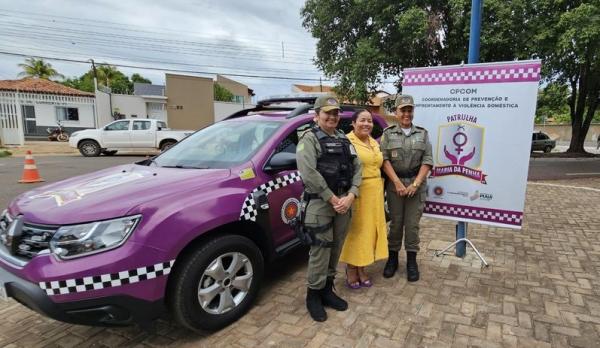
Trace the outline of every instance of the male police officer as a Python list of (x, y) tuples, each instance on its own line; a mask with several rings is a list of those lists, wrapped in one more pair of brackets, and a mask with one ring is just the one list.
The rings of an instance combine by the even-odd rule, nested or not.
[(407, 281), (415, 281), (419, 280), (419, 274), (416, 256), (419, 249), (419, 222), (423, 212), (426, 193), (426, 187), (425, 183), (428, 173), (433, 165), (432, 148), (427, 131), (423, 128), (415, 126), (412, 122), (414, 115), (414, 102), (412, 96), (406, 95), (400, 95), (395, 99), (397, 125), (392, 125), (384, 130), (380, 146), (384, 160), (383, 169), (388, 178), (386, 185), (386, 195), (391, 217), (390, 230), (388, 236), (389, 257), (384, 269), (384, 277), (389, 278), (394, 275), (398, 267), (398, 253), (401, 248), (403, 236), (405, 241), (405, 248), (407, 255)]
[(310, 249), (308, 265), (306, 306), (311, 316), (315, 321), (325, 321), (327, 316), (323, 306), (327, 306), (339, 311), (347, 310), (347, 303), (333, 292), (333, 282), (336, 272), (336, 268), (351, 217), (351, 205), (358, 195), (361, 178), (362, 166), (354, 148), (344, 134), (336, 129), (339, 122), (339, 104), (337, 98), (330, 96), (321, 96), (315, 100), (316, 125), (302, 135), (297, 148), (297, 165), (305, 186), (304, 201), (307, 202), (304, 225), (307, 231), (312, 235), (314, 242)]

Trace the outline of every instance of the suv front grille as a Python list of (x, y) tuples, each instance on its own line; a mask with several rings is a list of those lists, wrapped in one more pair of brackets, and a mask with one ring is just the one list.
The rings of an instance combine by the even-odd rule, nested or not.
[(40, 252), (49, 249), (49, 242), (58, 228), (54, 226), (48, 226), (28, 224), (24, 224), (20, 238), (16, 250), (15, 256), (21, 256), (30, 259), (37, 255)]
[(54, 234), (57, 230), (58, 226), (39, 225), (35, 224), (24, 223), (21, 231), (16, 231), (14, 236), (9, 235), (9, 227), (14, 219), (6, 212), (0, 218), (0, 246), (11, 255), (21, 260), (28, 260), (34, 257), (41, 252), (49, 249), (49, 243)]

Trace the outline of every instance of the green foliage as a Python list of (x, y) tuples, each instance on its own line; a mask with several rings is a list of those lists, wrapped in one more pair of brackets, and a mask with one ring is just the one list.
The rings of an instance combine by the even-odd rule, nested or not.
[(149, 84), (153, 83), (148, 79), (144, 77), (137, 73), (133, 73), (131, 77), (131, 82), (136, 83), (145, 83)]
[(214, 92), (214, 100), (217, 101), (232, 102), (235, 98), (234, 94), (224, 87), (218, 84), (219, 83), (215, 83), (213, 84)]
[(23, 69), (23, 71), (17, 75), (20, 77), (34, 77), (46, 79), (57, 78), (64, 78), (64, 76), (55, 70), (50, 63), (46, 63), (43, 59), (38, 59), (31, 57), (31, 58), (25, 58), (25, 62), (17, 65)]
[[(130, 78), (121, 72), (116, 67), (104, 64), (103, 64), (96, 68), (97, 80), (99, 86), (107, 86), (111, 89), (112, 93), (123, 94), (131, 94), (133, 91), (133, 82), (151, 83), (151, 81), (139, 74), (135, 73)], [(78, 89), (83, 91), (94, 92), (93, 74), (93, 70), (91, 69), (80, 77), (67, 78), (62, 83), (67, 86)]]
[(564, 124), (565, 118), (569, 119), (569, 108), (568, 101), (569, 93), (567, 85), (556, 83), (548, 84), (545, 89), (540, 89), (538, 93), (536, 116), (535, 123), (541, 123), (551, 121)]
[[(471, 0), (307, 0), (301, 11), (304, 26), (317, 40), (316, 65), (330, 78), (337, 80), (337, 91), (343, 98), (363, 102), (377, 89), (382, 79), (395, 79), (400, 93), (403, 67), (410, 67), (458, 64), (467, 60), (469, 35)], [(583, 140), (589, 128), (589, 123), (595, 115), (600, 96), (600, 0), (484, 0), (483, 4), (480, 61), (486, 62), (541, 58), (543, 62), (543, 76), (547, 83), (562, 86), (560, 98), (564, 97), (565, 84), (569, 95), (567, 101), (573, 132), (570, 151), (583, 151)], [(555, 91), (548, 91), (548, 97), (556, 96)], [(548, 114), (551, 110), (542, 108), (540, 112)], [(555, 102), (564, 106), (564, 98)], [(552, 105), (547, 100), (542, 105)], [(556, 112), (564, 113), (564, 107)]]

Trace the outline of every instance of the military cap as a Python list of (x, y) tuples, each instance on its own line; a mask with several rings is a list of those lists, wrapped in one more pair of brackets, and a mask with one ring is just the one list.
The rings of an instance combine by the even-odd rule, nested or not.
[(340, 107), (338, 100), (334, 96), (330, 95), (322, 95), (324, 96), (319, 96), (315, 101), (314, 107), (315, 109), (319, 109), (325, 112), (329, 112), (329, 111), (337, 109), (338, 109), (339, 111)]
[(398, 95), (395, 100), (395, 107), (397, 108), (401, 108), (406, 106), (410, 106), (414, 107), (414, 101), (412, 96), (410, 95), (406, 95), (402, 94), (404, 95)]

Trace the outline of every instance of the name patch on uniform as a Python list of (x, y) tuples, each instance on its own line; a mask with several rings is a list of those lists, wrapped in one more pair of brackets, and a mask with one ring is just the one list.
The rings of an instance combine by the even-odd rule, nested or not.
[(357, 152), (355, 148), (351, 143), (350, 145), (350, 151), (351, 155), (356, 156), (357, 154)]

